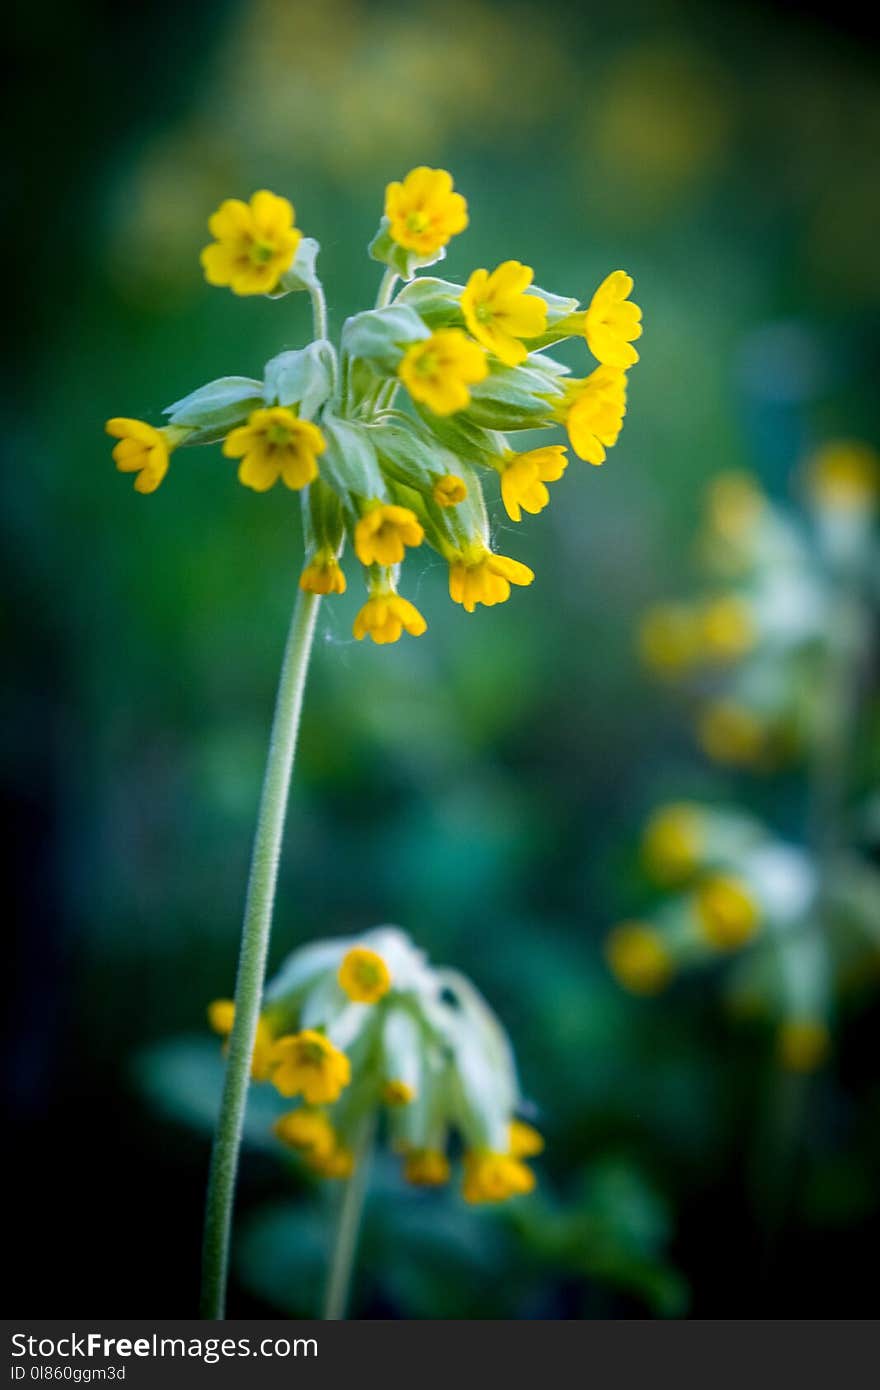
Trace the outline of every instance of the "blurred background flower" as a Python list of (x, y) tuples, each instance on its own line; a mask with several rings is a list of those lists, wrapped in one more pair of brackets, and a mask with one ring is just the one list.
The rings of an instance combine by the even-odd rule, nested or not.
[[(880, 94), (854, 7), (665, 6), (638, 0), (621, 13), (555, 0), (537, 4), (247, 0), (113, 9), (97, 0), (16, 15), (18, 73), (9, 88), (19, 137), (11, 185), (9, 318), (16, 326), (7, 395), (3, 495), (9, 640), (16, 654), (3, 719), (16, 921), (7, 1061), (23, 1169), (16, 1264), (23, 1307), (179, 1316), (194, 1307), (215, 1045), (203, 1036), (204, 1000), (229, 995), (250, 836), (280, 649), (301, 559), (294, 499), (246, 493), (217, 449), (193, 450), (154, 497), (137, 497), (109, 462), (101, 423), (112, 414), (154, 419), (165, 401), (224, 371), (255, 375), (270, 354), (306, 340), (304, 299), (238, 302), (205, 286), (197, 260), (219, 200), (266, 186), (292, 198), (303, 232), (318, 235), (335, 327), (374, 291), (377, 276), (364, 256), (388, 182), (418, 163), (448, 167), (470, 202), (472, 226), (443, 269), (453, 279), (513, 255), (535, 267), (536, 280), (587, 295), (613, 265), (634, 274), (647, 328), (625, 435), (602, 469), (569, 468), (516, 550), (540, 578), (501, 609), (469, 615), (442, 600), (445, 568), (426, 559), (412, 599), (432, 598), (432, 641), (369, 651), (349, 638), (357, 594), (323, 612), (283, 866), (273, 963), (311, 937), (358, 935), (377, 920), (402, 920), (433, 958), (456, 960), (505, 1018), (546, 1145), (540, 1191), (509, 1210), (472, 1210), (447, 1193), (400, 1193), (396, 1175), (378, 1173), (355, 1307), (362, 1316), (866, 1315), (879, 1215), (878, 988), (860, 955), (838, 1015), (834, 1055), (811, 1081), (783, 1230), (765, 1259), (777, 1165), (760, 1118), (779, 1072), (759, 1033), (740, 1027), (695, 974), (654, 1000), (620, 992), (601, 957), (606, 926), (646, 888), (637, 835), (644, 815), (665, 800), (719, 803), (748, 775), (705, 763), (675, 704), (639, 666), (633, 641), (643, 610), (687, 588), (704, 484), (718, 471), (751, 470), (773, 502), (789, 497), (795, 468), (820, 440), (877, 439), (878, 189), (875, 170)], [(326, 1228), (320, 1196), (256, 1142), (245, 1171), (234, 1314), (308, 1310)], [(786, 843), (799, 841), (805, 807), (798, 759), (748, 791), (750, 809)], [(867, 713), (857, 755), (867, 849), (877, 841), (877, 703)], [(78, 1252), (74, 1307), (63, 1260), (46, 1262), (45, 1249)], [(492, 525), (501, 542), (512, 528), (498, 504)]]

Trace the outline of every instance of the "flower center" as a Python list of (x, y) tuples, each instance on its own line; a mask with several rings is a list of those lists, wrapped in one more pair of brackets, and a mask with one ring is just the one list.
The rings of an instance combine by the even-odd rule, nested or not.
[(318, 1042), (304, 1042), (300, 1044), (299, 1055), (300, 1064), (314, 1067), (319, 1067), (323, 1064), (325, 1057), (324, 1049)]
[(271, 444), (281, 446), (288, 445), (291, 440), (291, 432), (289, 428), (282, 424), (273, 424), (268, 427), (266, 434), (267, 441)]
[(428, 225), (428, 216), (422, 211), (418, 210), (414, 210), (407, 215), (406, 222), (407, 229), (411, 232), (418, 234), (424, 232)]
[(494, 315), (491, 305), (488, 301), (482, 301), (476, 307), (475, 316), (480, 323), (487, 323), (491, 321)]
[(248, 253), (249, 258), (253, 264), (258, 265), (266, 264), (275, 254), (275, 248), (268, 242), (254, 240), (251, 244)]
[(426, 377), (436, 375), (438, 368), (438, 358), (436, 353), (430, 350), (426, 350), (421, 355), (417, 357), (414, 364), (419, 375)]

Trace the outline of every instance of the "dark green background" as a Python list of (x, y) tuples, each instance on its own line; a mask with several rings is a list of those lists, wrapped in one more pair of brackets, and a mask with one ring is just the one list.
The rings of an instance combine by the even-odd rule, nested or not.
[[(447, 601), (443, 566), (427, 552), (408, 560), (404, 590), (427, 615), (429, 634), (382, 650), (350, 639), (360, 580), (322, 609), (280, 884), (272, 960), (309, 938), (398, 921), (433, 955), (470, 973), (507, 1022), (548, 1144), (540, 1195), (513, 1214), (468, 1213), (455, 1198), (403, 1194), (391, 1170), (379, 1170), (355, 1312), (377, 1316), (840, 1315), (869, 1312), (880, 1140), (876, 1002), (868, 995), (845, 1007), (833, 1061), (802, 1098), (801, 1141), (784, 1161), (773, 1157), (773, 1122), (783, 1111), (767, 1035), (728, 1018), (712, 974), (686, 981), (658, 1002), (625, 998), (605, 975), (599, 944), (610, 923), (645, 901), (635, 853), (643, 812), (659, 797), (725, 790), (797, 835), (804, 793), (796, 773), (754, 786), (701, 766), (680, 709), (638, 670), (632, 632), (644, 604), (686, 582), (702, 483), (721, 467), (750, 467), (784, 497), (807, 448), (830, 434), (876, 436), (880, 94), (853, 11), (686, 3), (409, 5), (231, 0), (224, 4), (43, 6), (17, 18), (6, 144), (12, 159), (5, 273), (9, 354), (3, 481), (10, 671), (3, 725), (14, 916), (7, 1058), (22, 1171), (11, 1193), (19, 1310), (30, 1314), (185, 1315), (194, 1309), (207, 1133), (170, 1115), (179, 1078), (167, 1040), (203, 1032), (206, 1000), (231, 990), (245, 874), (279, 657), (301, 557), (296, 498), (244, 491), (217, 447), (178, 454), (158, 494), (143, 499), (113, 467), (102, 421), (120, 413), (158, 421), (160, 408), (214, 375), (259, 373), (268, 355), (307, 340), (306, 298), (243, 301), (204, 285), (197, 264), (207, 216), (220, 200), (266, 186), (293, 198), (304, 231), (319, 238), (333, 328), (373, 298), (379, 269), (365, 258), (386, 183), (419, 162), (447, 166), (470, 201), (471, 227), (449, 250), (449, 278), (517, 256), (546, 288), (584, 298), (616, 266), (632, 272), (646, 325), (623, 438), (602, 470), (572, 462), (546, 513), (515, 528), (493, 504), (498, 547), (533, 566), (538, 580), (502, 607), (468, 616)], [(234, 1313), (311, 1312), (328, 1211), (268, 1152), (245, 1162)]]

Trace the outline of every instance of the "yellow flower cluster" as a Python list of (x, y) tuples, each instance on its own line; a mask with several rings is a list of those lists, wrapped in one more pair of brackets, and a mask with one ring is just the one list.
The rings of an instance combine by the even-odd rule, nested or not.
[[(387, 186), (382, 222), (368, 253), (387, 268), (375, 307), (346, 321), (338, 346), (327, 340), (323, 290), (316, 272), (317, 243), (298, 229), (292, 203), (264, 189), (247, 200), (226, 199), (208, 221), (212, 240), (200, 254), (206, 280), (242, 296), (309, 292), (314, 309), (315, 341), (271, 359), (261, 381), (232, 376), (210, 383), (168, 408), (165, 427), (119, 417), (107, 422), (118, 469), (134, 473), (137, 491), (154, 492), (167, 473), (171, 451), (183, 445), (221, 443), (224, 456), (237, 460), (240, 483), (260, 493), (280, 483), (302, 496), (307, 550), (299, 587), (316, 595), (342, 595), (347, 587), (340, 560), (346, 538), (364, 569), (368, 596), (353, 622), (354, 636), (385, 644), (426, 631), (426, 621), (398, 591), (399, 571), (409, 551), (428, 544), (448, 565), (450, 598), (468, 612), (507, 601), (512, 587), (530, 585), (535, 577), (528, 565), (493, 552), (480, 474), (497, 477), (505, 513), (514, 521), (542, 512), (567, 465), (565, 445), (554, 444), (517, 451), (507, 434), (564, 425), (576, 455), (598, 465), (618, 439), (626, 410), (626, 374), (637, 360), (642, 313), (631, 300), (632, 278), (621, 270), (606, 277), (585, 307), (535, 286), (533, 268), (513, 259), (473, 271), (461, 286), (421, 273), (444, 257), (448, 242), (468, 226), (468, 204), (446, 170), (419, 167)], [(589, 375), (575, 380), (548, 350), (573, 336), (583, 338), (598, 364)]]

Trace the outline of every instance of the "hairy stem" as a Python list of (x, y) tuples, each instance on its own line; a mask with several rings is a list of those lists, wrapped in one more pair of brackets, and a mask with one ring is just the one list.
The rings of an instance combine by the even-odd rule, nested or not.
[(346, 1184), (339, 1214), (326, 1291), (323, 1315), (324, 1320), (340, 1320), (345, 1317), (369, 1173), (369, 1169), (376, 1124), (376, 1111), (371, 1109), (363, 1118), (359, 1135), (354, 1147), (354, 1171)]
[(261, 1003), (286, 808), (319, 599), (315, 594), (299, 592), (291, 621), (280, 678), (250, 866), (235, 993), (235, 1017), (229, 1043), (224, 1084), (212, 1153), (207, 1193), (203, 1253), (201, 1315), (216, 1320), (224, 1316), (234, 1194), (252, 1058)]

